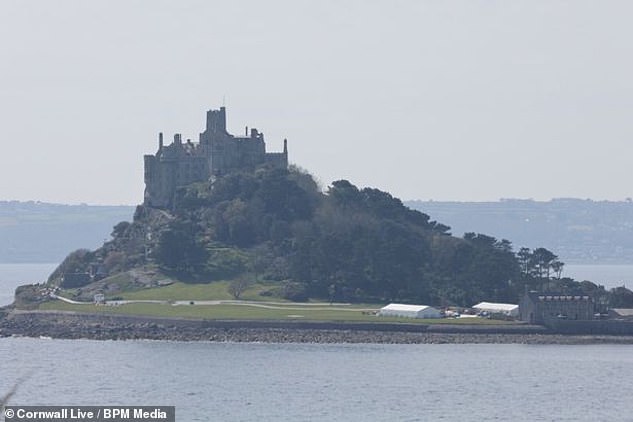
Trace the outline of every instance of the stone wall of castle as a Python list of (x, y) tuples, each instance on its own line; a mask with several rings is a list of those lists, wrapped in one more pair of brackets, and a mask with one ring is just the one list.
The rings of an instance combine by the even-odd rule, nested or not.
[(226, 111), (224, 107), (218, 110), (208, 110), (206, 128), (200, 135), (199, 143), (195, 144), (189, 140), (183, 143), (180, 134), (175, 134), (172, 144), (164, 146), (162, 132), (159, 136), (159, 149), (155, 155), (144, 155), (145, 205), (160, 208), (170, 208), (173, 204), (174, 196), (178, 188), (196, 182), (208, 180), (212, 176), (219, 176), (233, 171), (251, 170), (260, 165), (268, 165), (284, 168), (288, 166), (287, 140), (284, 140), (284, 150), (280, 153), (267, 153), (263, 134), (254, 129), (250, 130), (250, 136), (237, 137), (228, 133), (226, 129)]

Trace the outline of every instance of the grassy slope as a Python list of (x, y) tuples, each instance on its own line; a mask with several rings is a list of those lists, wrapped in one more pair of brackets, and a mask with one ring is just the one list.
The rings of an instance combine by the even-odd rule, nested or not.
[[(206, 284), (190, 284), (179, 282), (163, 287), (151, 288), (125, 292), (116, 295), (127, 300), (231, 300), (235, 298), (228, 292), (229, 282), (220, 281)], [(254, 284), (241, 294), (240, 299), (252, 301), (263, 300), (268, 300), (264, 297), (259, 295), (259, 293), (271, 287), (259, 284)]]

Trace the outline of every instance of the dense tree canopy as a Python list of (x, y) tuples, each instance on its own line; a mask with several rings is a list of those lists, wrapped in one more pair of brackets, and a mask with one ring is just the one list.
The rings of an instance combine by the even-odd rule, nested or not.
[(463, 304), (475, 300), (517, 300), (509, 281), (519, 276), (520, 271), (510, 244), (481, 234), (469, 234), (462, 239), (450, 236), (449, 227), (431, 220), (428, 215), (405, 207), (400, 200), (385, 192), (371, 188), (360, 189), (346, 180), (335, 181), (323, 194), (309, 175), (299, 170), (261, 169), (253, 173), (235, 173), (217, 179), (211, 183), (198, 183), (180, 191), (175, 211), (176, 217), (162, 230), (153, 257), (166, 270), (194, 280), (207, 280), (212, 276), (237, 275), (241, 267), (220, 261), (210, 252), (221, 245), (230, 250), (239, 251), (243, 259), (242, 270), (266, 279), (302, 286), (308, 296), (351, 301), (381, 301), (390, 300), (436, 302)]
[[(193, 184), (178, 190), (174, 209), (169, 211), (138, 207), (133, 223), (121, 223), (114, 227), (113, 239), (93, 254), (83, 250), (73, 254), (62, 264), (63, 270), (86, 268), (86, 257), (99, 258), (112, 270), (119, 271), (150, 261), (157, 263), (165, 272), (179, 279), (192, 282), (210, 282), (221, 279), (239, 280), (241, 284), (253, 281), (269, 281), (280, 286), (274, 291), (283, 296), (296, 299), (312, 297), (331, 300), (360, 301), (396, 301), (466, 306), (482, 300), (516, 302), (525, 288), (558, 291), (583, 291), (596, 296), (606, 295), (604, 289), (591, 283), (577, 283), (569, 279), (560, 279), (563, 265), (553, 253), (543, 248), (530, 249), (522, 248), (515, 254), (509, 241), (477, 233), (467, 233), (461, 238), (450, 236), (450, 227), (431, 220), (428, 215), (408, 208), (390, 194), (373, 188), (360, 189), (345, 179), (336, 181), (323, 193), (310, 175), (296, 168), (284, 169), (261, 168), (253, 172), (232, 173), (207, 182)], [(619, 294), (618, 304), (632, 300), (625, 294)]]

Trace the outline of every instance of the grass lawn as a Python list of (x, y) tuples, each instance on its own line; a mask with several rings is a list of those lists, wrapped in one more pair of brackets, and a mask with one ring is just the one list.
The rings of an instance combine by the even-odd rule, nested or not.
[[(114, 295), (127, 300), (164, 300), (168, 301), (185, 300), (234, 300), (233, 296), (228, 291), (229, 282), (225, 281), (216, 281), (211, 283), (201, 284), (191, 284), (180, 282), (176, 282), (167, 286), (150, 288), (133, 291), (122, 292)], [(244, 300), (255, 301), (272, 300), (258, 294), (270, 288), (270, 286), (259, 284), (254, 284), (241, 294), (240, 299)], [(283, 300), (275, 298), (275, 302)]]
[[(261, 304), (184, 305), (174, 306), (167, 304), (141, 303), (135, 303), (116, 306), (74, 305), (59, 301), (51, 301), (41, 305), (39, 309), (46, 310), (61, 310), (92, 313), (104, 313), (169, 317), (178, 317), (208, 319), (238, 319), (261, 320), (287, 320), (367, 322), (437, 324), (499, 324), (504, 322), (477, 318), (459, 319), (419, 319), (384, 317), (364, 314), (363, 310), (370, 309), (366, 306), (351, 305), (342, 306), (332, 305), (316, 306), (297, 303), (277, 304), (273, 305)], [(378, 309), (381, 305), (373, 305), (371, 309)]]
[(140, 303), (135, 303), (117, 306), (74, 305), (63, 302), (55, 301), (43, 304), (40, 309), (70, 310), (79, 312), (129, 314), (168, 317), (183, 317), (209, 319), (262, 319), (279, 320), (288, 319), (317, 320), (321, 321), (326, 320), (339, 321), (343, 320), (356, 321), (375, 321), (377, 317), (369, 315), (363, 315), (360, 310), (325, 309), (321, 308), (294, 306), (283, 306), (265, 307), (230, 304), (212, 305), (186, 305), (174, 306), (166, 304)]

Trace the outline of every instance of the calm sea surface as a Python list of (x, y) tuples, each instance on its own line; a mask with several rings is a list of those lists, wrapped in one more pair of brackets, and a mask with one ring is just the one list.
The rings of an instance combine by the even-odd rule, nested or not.
[(11, 404), (32, 405), (175, 405), (178, 421), (432, 421), (436, 420), (563, 421), (633, 421), (633, 346), (419, 345), (332, 345), (197, 343), (135, 341), (112, 342), (0, 338), (1, 373), (0, 390), (7, 390), (19, 377), (29, 376), (12, 400)]
[(14, 293), (16, 288), (20, 285), (34, 283), (45, 282), (50, 274), (54, 271), (58, 264), (54, 263), (27, 264), (0, 264), (0, 306), (4, 306), (13, 302)]
[[(633, 421), (633, 345), (574, 346), (478, 345), (327, 345), (151, 342), (147, 341), (80, 341), (18, 338), (0, 338), (0, 395), (20, 379), (27, 377), (10, 403), (25, 405), (175, 405), (178, 421), (429, 421), (433, 420), (564, 421)], [(8, 288), (6, 266), (0, 264), (0, 292), (6, 297)], [(38, 265), (32, 275), (24, 273), (25, 280), (39, 281), (37, 272), (46, 269)]]

